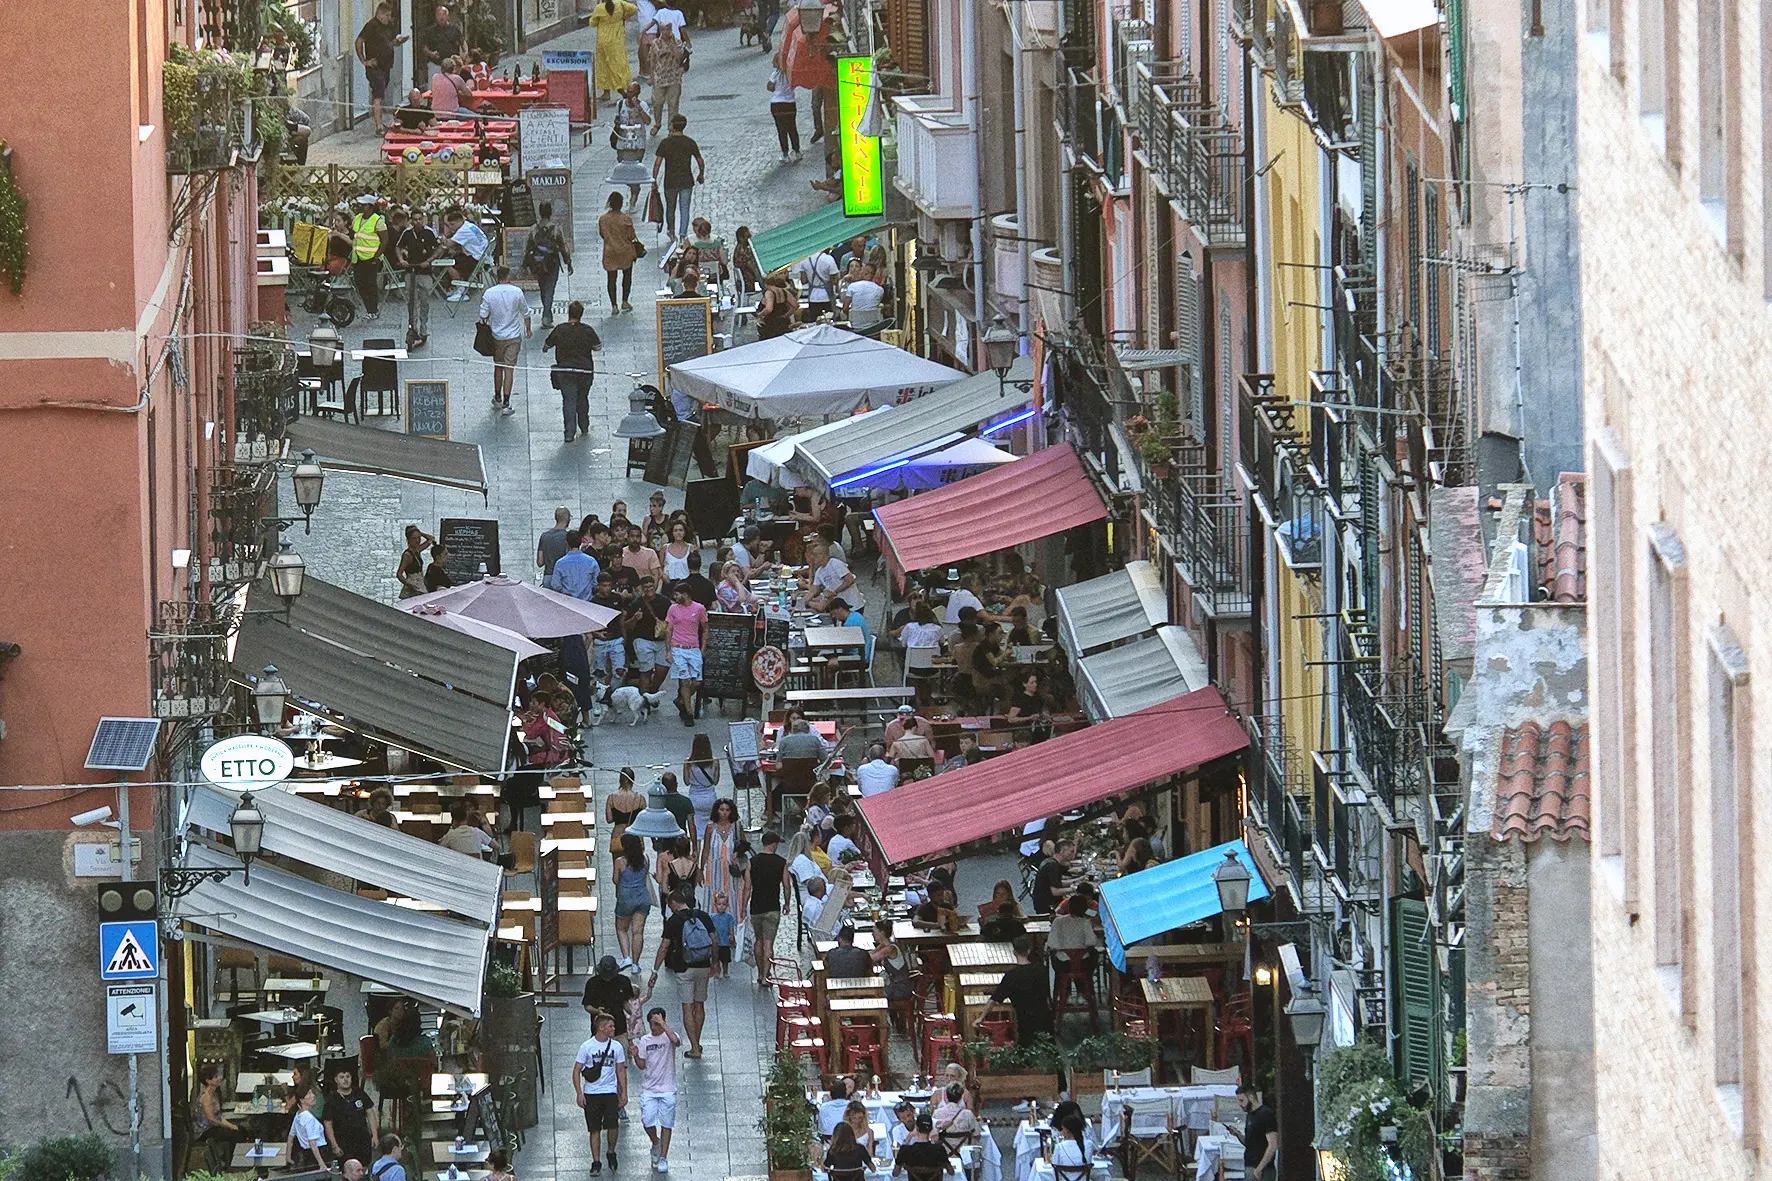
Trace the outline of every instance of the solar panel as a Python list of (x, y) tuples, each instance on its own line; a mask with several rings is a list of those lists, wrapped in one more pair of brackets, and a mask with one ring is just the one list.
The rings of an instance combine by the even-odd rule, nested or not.
[(143, 770), (151, 760), (161, 720), (152, 718), (102, 717), (100, 721), (84, 764), (85, 768), (134, 772)]

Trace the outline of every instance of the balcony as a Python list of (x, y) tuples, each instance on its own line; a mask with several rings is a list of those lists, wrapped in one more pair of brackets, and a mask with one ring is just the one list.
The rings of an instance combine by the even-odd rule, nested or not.
[(153, 717), (168, 719), (201, 718), (223, 713), (229, 709), (230, 687), (229, 635), (231, 628), (230, 613), (208, 603), (170, 600), (161, 602), (149, 639), (153, 689)]
[(1303, 899), (1312, 867), (1307, 859), (1312, 843), (1310, 785), (1304, 763), (1298, 752), (1289, 745), (1279, 715), (1245, 717), (1244, 722), (1251, 739), (1249, 805), (1257, 823), (1263, 827), (1275, 855), (1286, 866), (1296, 894)]
[(1246, 170), (1243, 134), (1220, 109), (1205, 101), (1191, 75), (1178, 62), (1138, 63), (1133, 67), (1131, 109), (1142, 155), (1156, 183), (1211, 245), (1239, 246), (1245, 242), (1244, 205)]
[(962, 113), (948, 109), (949, 100), (937, 95), (900, 96), (895, 99), (898, 160), (894, 183), (925, 215), (938, 219), (971, 219), (977, 196), (976, 134)]
[(1410, 429), (1410, 471), (1417, 479), (1452, 486), (1468, 485), (1474, 476), (1470, 434), (1470, 414), (1464, 393), (1450, 358), (1404, 354), (1390, 358), (1386, 375), (1401, 407), (1419, 414), (1419, 426)]
[(1069, 67), (1065, 72), (1064, 84), (1058, 88), (1058, 119), (1071, 151), (1079, 161), (1085, 162), (1098, 173), (1102, 171), (1099, 89), (1091, 73)]
[(266, 462), (221, 467), (211, 470), (208, 500), (210, 525), (206, 566), (211, 600), (219, 605), (229, 602), (238, 589), (255, 581), (276, 549), (276, 528), (265, 523), (274, 510), (275, 463)]
[[(299, 384), (295, 352), (284, 341), (272, 339), (279, 331), (279, 325), (254, 325), (248, 337), (234, 348), (235, 416), (235, 462), (274, 458), (287, 431), (299, 412)], [(261, 439), (265, 445), (260, 455), (252, 449)], [(247, 452), (242, 454), (241, 443), (246, 444)]]
[(251, 138), (246, 120), (253, 80), (251, 70), (211, 49), (191, 50), (175, 45), (171, 57), (163, 63), (163, 117), (167, 135), (166, 165), (168, 174), (181, 175), (231, 168)]
[(1139, 65), (1150, 63), (1154, 57), (1151, 21), (1125, 18), (1115, 24), (1115, 68), (1109, 89), (1109, 101), (1118, 108), (1125, 123), (1137, 125), (1136, 103), (1138, 98), (1136, 82), (1136, 70)]
[(1282, 448), (1297, 448), (1300, 444), (1299, 434), (1293, 424), (1294, 409), (1291, 402), (1276, 392), (1273, 374), (1244, 374), (1239, 377), (1237, 408), (1239, 419), (1239, 462), (1270, 513), (1278, 503), (1278, 457)]
[(1247, 617), (1252, 609), (1247, 562), (1248, 534), (1242, 519), (1239, 498), (1225, 487), (1220, 473), (1207, 467), (1202, 456), (1197, 462), (1185, 463), (1175, 479), (1174, 516), (1177, 562), (1198, 606), (1208, 616), (1220, 619)]

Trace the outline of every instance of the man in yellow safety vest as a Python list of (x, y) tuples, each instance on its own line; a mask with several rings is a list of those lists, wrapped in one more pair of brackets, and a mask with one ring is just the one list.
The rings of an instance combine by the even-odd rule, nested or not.
[(379, 211), (377, 196), (366, 193), (356, 199), (356, 209), (352, 218), (352, 265), (355, 282), (369, 320), (379, 319), (381, 261), (388, 230), (388, 221)]

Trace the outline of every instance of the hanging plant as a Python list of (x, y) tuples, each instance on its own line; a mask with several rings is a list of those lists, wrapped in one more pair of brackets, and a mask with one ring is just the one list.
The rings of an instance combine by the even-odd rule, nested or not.
[(1397, 1163), (1408, 1167), (1415, 1177), (1426, 1177), (1436, 1147), (1433, 1126), (1428, 1113), (1409, 1104), (1395, 1080), (1390, 1059), (1381, 1046), (1367, 1039), (1330, 1054), (1320, 1065), (1317, 1095), (1320, 1127), (1328, 1144), (1342, 1165), (1341, 1181), (1392, 1181)]
[(22, 294), (28, 260), (26, 213), (28, 202), (19, 189), (12, 167), (12, 148), (0, 140), (0, 272), (5, 274), (15, 296)]

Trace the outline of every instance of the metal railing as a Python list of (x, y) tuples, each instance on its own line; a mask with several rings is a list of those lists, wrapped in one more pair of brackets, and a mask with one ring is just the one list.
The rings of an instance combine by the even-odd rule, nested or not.
[(1197, 469), (1183, 468), (1175, 482), (1176, 558), (1197, 599), (1216, 617), (1247, 616), (1253, 608), (1247, 562), (1248, 534), (1237, 494), (1226, 489), (1220, 472), (1205, 469), (1203, 464)]
[(1077, 155), (1086, 159), (1099, 171), (1102, 167), (1099, 126), (1099, 93), (1097, 83), (1088, 72), (1070, 67), (1066, 72), (1065, 84), (1058, 89), (1058, 113), (1060, 121)]
[(1202, 230), (1212, 244), (1235, 245), (1244, 242), (1244, 189), (1247, 175), (1243, 134), (1223, 110), (1209, 103), (1182, 62), (1138, 63), (1133, 69), (1133, 95), (1129, 103), (1136, 116), (1135, 130), (1157, 185), (1178, 205), (1186, 219)]
[(1257, 715), (1243, 719), (1252, 744), (1250, 807), (1285, 862), (1296, 891), (1302, 896), (1310, 873), (1306, 858), (1312, 842), (1309, 771), (1297, 752), (1288, 745), (1281, 716)]

